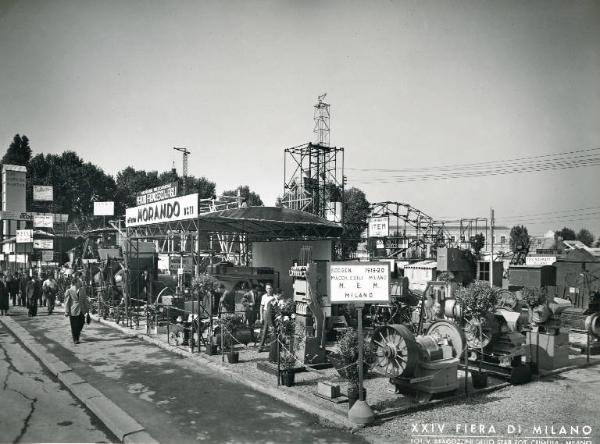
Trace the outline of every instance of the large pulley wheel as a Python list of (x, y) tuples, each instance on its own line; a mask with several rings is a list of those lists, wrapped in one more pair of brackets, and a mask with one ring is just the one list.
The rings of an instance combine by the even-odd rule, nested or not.
[(495, 319), (492, 315), (490, 317), (479, 319), (474, 318), (465, 320), (464, 331), (467, 343), (470, 348), (476, 348), (478, 349), (487, 347), (491, 342), (493, 335), (496, 330), (494, 327)]
[(596, 313), (589, 316), (587, 316), (584, 322), (585, 328), (591, 335), (600, 338), (600, 313)]
[(441, 320), (435, 322), (430, 325), (425, 334), (433, 338), (437, 344), (443, 344), (451, 346), (453, 350), (453, 356), (460, 358), (463, 354), (465, 350), (467, 342), (464, 332), (455, 324), (450, 321)]
[(407, 377), (412, 376), (418, 360), (418, 346), (414, 336), (409, 329), (402, 325), (394, 324), (380, 327), (374, 331), (371, 342), (375, 355), (375, 361), (372, 367), (373, 370), (390, 378), (403, 376)]

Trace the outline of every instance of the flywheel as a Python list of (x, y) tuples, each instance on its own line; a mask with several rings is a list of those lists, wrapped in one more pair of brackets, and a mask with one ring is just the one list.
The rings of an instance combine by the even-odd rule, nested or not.
[(371, 342), (375, 355), (375, 361), (372, 367), (373, 370), (387, 377), (412, 376), (419, 357), (418, 346), (414, 336), (409, 329), (402, 325), (396, 324), (381, 326), (374, 331)]
[(464, 333), (457, 325), (452, 322), (444, 320), (433, 322), (426, 331), (426, 336), (431, 336), (435, 340), (437, 344), (445, 344), (451, 346), (453, 349), (453, 357), (461, 357), (465, 350), (467, 341)]
[(474, 318), (465, 320), (464, 327), (464, 332), (469, 348), (484, 348), (489, 345), (492, 340), (493, 335), (498, 331), (498, 326), (494, 316), (492, 315), (482, 319), (482, 321)]

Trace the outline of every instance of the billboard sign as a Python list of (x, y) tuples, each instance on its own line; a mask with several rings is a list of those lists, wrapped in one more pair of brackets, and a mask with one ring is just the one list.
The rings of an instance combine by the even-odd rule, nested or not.
[(160, 201), (177, 197), (178, 191), (178, 182), (171, 182), (173, 183), (166, 184), (156, 187), (142, 191), (137, 193), (136, 197), (136, 201), (138, 206), (158, 202)]
[(335, 304), (360, 303), (389, 303), (390, 299), (390, 292), (389, 288), (390, 276), (390, 264), (387, 262), (333, 262), (328, 264), (329, 278), (328, 287), (331, 303)]
[(556, 262), (557, 258), (556, 256), (527, 256), (526, 259), (526, 265), (529, 266), (541, 266), (552, 265)]
[(29, 243), (33, 242), (33, 230), (29, 229), (25, 229), (23, 230), (16, 230), (16, 243)]
[(54, 248), (53, 241), (53, 239), (34, 239), (33, 242), (33, 249), (51, 250)]
[(49, 186), (33, 185), (33, 201), (53, 201), (53, 186)]
[(53, 228), (53, 226), (54, 218), (52, 214), (37, 214), (33, 216), (33, 227), (36, 228)]
[(103, 202), (94, 202), (94, 215), (97, 216), (113, 216), (114, 214), (114, 202), (112, 201), (107, 201)]
[(386, 217), (372, 217), (368, 219), (368, 237), (389, 237), (389, 217), (385, 216)]
[(126, 227), (134, 227), (160, 223), (184, 220), (198, 218), (198, 194), (196, 193), (165, 200), (156, 203), (143, 205), (126, 209)]

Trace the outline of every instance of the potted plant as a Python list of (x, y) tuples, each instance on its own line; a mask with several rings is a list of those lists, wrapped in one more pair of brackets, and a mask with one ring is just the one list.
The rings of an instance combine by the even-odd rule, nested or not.
[(291, 388), (295, 383), (295, 368), (297, 359), (292, 353), (286, 352), (280, 355), (280, 362), (281, 370), (280, 374), (281, 384)]
[(223, 314), (220, 319), (220, 337), (223, 349), (223, 351), (228, 350), (226, 354), (228, 362), (232, 364), (239, 362), (239, 352), (235, 351), (234, 348), (236, 340), (235, 335), (237, 328), (243, 324), (243, 320), (239, 315), (231, 314)]
[[(341, 336), (338, 342), (338, 352), (329, 353), (328, 359), (336, 369), (341, 377), (349, 381), (348, 391), (349, 407), (350, 409), (359, 397), (359, 380), (358, 357), (358, 332), (353, 328), (347, 328)], [(363, 370), (363, 375), (367, 374), (369, 368), (369, 364), (373, 362), (375, 356), (369, 343), (364, 343)], [(363, 394), (366, 398), (366, 390), (363, 386)]]
[(275, 323), (279, 345), (279, 364), (281, 371), (281, 383), (289, 387), (294, 385), (295, 376), (297, 364), (299, 360), (296, 355), (302, 345), (303, 333), (297, 326), (295, 319), (295, 303), (292, 301), (284, 301), (276, 307), (275, 318)]

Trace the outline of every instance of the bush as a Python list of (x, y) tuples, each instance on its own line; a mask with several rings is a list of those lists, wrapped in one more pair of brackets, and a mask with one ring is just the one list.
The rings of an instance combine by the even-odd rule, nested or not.
[(493, 313), (498, 301), (498, 290), (489, 286), (488, 281), (476, 281), (466, 287), (460, 287), (456, 293), (456, 300), (460, 303), (466, 318), (473, 318), (478, 319), (486, 317), (486, 314)]
[(528, 287), (524, 287), (521, 291), (523, 298), (523, 300), (531, 309), (540, 305), (544, 305), (547, 301), (547, 297), (546, 293), (543, 289)]

